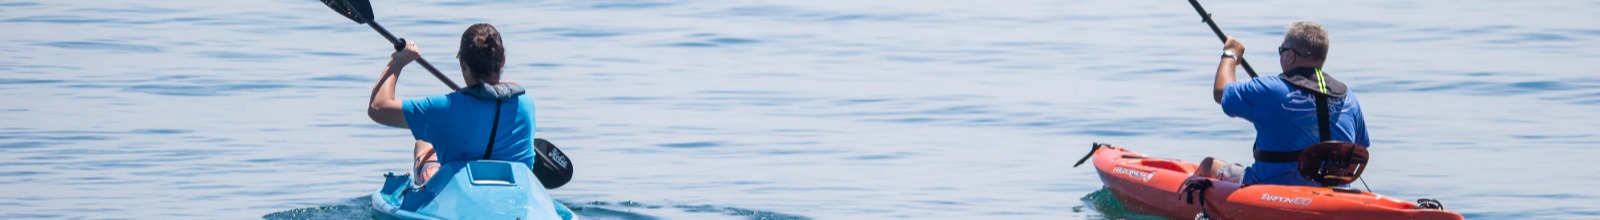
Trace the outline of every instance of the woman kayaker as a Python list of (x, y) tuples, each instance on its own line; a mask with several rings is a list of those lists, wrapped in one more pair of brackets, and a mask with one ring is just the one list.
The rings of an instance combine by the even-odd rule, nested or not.
[(480, 23), (471, 26), (463, 33), (457, 55), (467, 87), (453, 92), (421, 98), (398, 101), (394, 97), (396, 82), (403, 67), (419, 58), (420, 54), (414, 42), (406, 41), (403, 49), (393, 53), (371, 95), (368, 115), (375, 122), (389, 126), (410, 129), (414, 139), (414, 183), (421, 185), (437, 172), (441, 163), (463, 162), (481, 159), (489, 159), (520, 162), (535, 168), (534, 135), (535, 131), (534, 104), (521, 87), (513, 83), (500, 81), (506, 56), (500, 33), (490, 24)]
[[(1344, 84), (1322, 70), (1329, 47), (1327, 34), (1321, 25), (1311, 22), (1297, 22), (1289, 25), (1283, 41), (1278, 50), (1283, 73), (1275, 76), (1264, 76), (1241, 82), (1235, 82), (1235, 70), (1240, 56), (1244, 55), (1245, 45), (1233, 37), (1227, 37), (1215, 79), (1213, 91), (1214, 99), (1227, 115), (1245, 119), (1253, 123), (1257, 134), (1253, 151), (1255, 161), (1249, 168), (1209, 157), (1203, 160), (1196, 174), (1247, 184), (1261, 183), (1268, 184), (1318, 186), (1319, 184), (1298, 174), (1296, 169), (1301, 150), (1324, 140), (1342, 141), (1370, 147), (1360, 105)], [(1328, 117), (1319, 119), (1329, 121), (1331, 126), (1325, 140), (1319, 127), (1318, 104), (1329, 107)], [(1315, 103), (1319, 95), (1328, 98), (1326, 103)]]

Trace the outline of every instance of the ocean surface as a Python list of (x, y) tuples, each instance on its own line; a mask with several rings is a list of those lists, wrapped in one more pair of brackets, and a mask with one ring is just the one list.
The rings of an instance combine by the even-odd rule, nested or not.
[[(1209, 93), (1221, 45), (1185, 1), (1049, 0), (951, 1), (888, 0), (724, 1), (639, 0), (635, 1), (375, 1), (376, 20), (399, 36), (417, 41), (425, 56), (454, 80), (461, 80), (454, 53), (461, 32), (472, 23), (491, 22), (505, 35), (509, 53), (505, 79), (527, 86), (537, 105), (538, 135), (565, 149), (577, 168), (575, 180), (550, 194), (591, 219), (1113, 219), (1092, 204), (1102, 185), (1091, 167), (1070, 167), (1095, 142), (1108, 142), (1161, 156), (1197, 160), (1209, 156), (1245, 162), (1255, 133), (1247, 121), (1224, 116)], [(72, 1), (0, 0), (0, 219), (366, 219), (366, 197), (381, 184), (381, 173), (407, 171), (412, 140), (407, 131), (376, 125), (363, 114), (368, 95), (392, 49), (377, 33), (336, 14), (318, 1)], [(1410, 0), (1307, 1), (1203, 1), (1223, 29), (1248, 44), (1246, 56), (1262, 74), (1277, 74), (1275, 49), (1288, 22), (1319, 21), (1330, 31), (1332, 48), (1326, 71), (1348, 84), (1362, 100), (1372, 138), (1373, 161), (1364, 178), (1373, 191), (1400, 199), (1434, 198), (1471, 219), (1596, 219), (1600, 211), (1600, 70), (1600, 1), (1432, 1)], [(413, 98), (449, 92), (439, 81), (414, 64), (400, 78), (399, 97)]]

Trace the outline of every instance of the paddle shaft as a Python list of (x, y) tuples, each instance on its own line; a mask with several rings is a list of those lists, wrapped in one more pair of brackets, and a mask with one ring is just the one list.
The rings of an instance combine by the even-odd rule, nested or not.
[[(418, 56), (416, 62), (421, 65), (449, 87), (452, 91), (461, 89), (458, 85), (452, 81), (424, 59)], [(379, 33), (394, 45), (397, 45), (397, 50), (402, 48), (405, 43), (393, 35), (375, 21), (368, 21), (365, 23)]]
[[(1211, 14), (1207, 13), (1198, 2), (1198, 0), (1189, 0), (1194, 9), (1199, 13), (1203, 20), (1219, 38), (1222, 42), (1226, 43), (1227, 37), (1218, 26), (1211, 18)], [(1253, 69), (1243, 57), (1243, 54), (1239, 54), (1237, 59), (1251, 78), (1257, 77), (1257, 75)]]

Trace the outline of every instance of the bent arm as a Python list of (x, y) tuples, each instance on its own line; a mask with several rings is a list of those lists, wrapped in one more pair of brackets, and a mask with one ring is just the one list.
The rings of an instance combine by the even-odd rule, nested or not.
[(1220, 62), (1215, 76), (1213, 92), (1213, 98), (1216, 103), (1220, 104), (1223, 96), (1226, 85), (1235, 82), (1235, 68), (1237, 65), (1237, 60), (1234, 58), (1223, 58)]
[(1234, 56), (1230, 57), (1224, 56), (1219, 63), (1219, 66), (1215, 76), (1213, 95), (1214, 101), (1221, 105), (1226, 85), (1235, 81), (1235, 68), (1239, 63), (1238, 59), (1244, 55), (1245, 49), (1244, 44), (1235, 38), (1228, 36), (1224, 41), (1224, 50), (1231, 52)]
[(402, 109), (402, 102), (395, 99), (395, 87), (401, 71), (406, 63), (396, 62), (391, 61), (383, 72), (373, 90), (369, 100), (369, 107), (367, 111), (368, 116), (375, 122), (387, 126), (402, 128), (408, 128)]
[(421, 56), (414, 42), (405, 41), (405, 47), (391, 54), (391, 58), (374, 88), (369, 101), (368, 115), (374, 122), (392, 127), (409, 128), (404, 115), (401, 102), (395, 99), (395, 86), (402, 69), (407, 65)]

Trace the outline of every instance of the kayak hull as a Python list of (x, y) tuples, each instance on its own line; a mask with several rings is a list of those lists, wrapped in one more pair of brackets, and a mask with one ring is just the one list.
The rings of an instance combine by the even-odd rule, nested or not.
[(1192, 175), (1199, 168), (1198, 164), (1173, 159), (1157, 158), (1115, 146), (1101, 146), (1092, 153), (1098, 174), (1109, 190), (1129, 207), (1130, 211), (1159, 215), (1170, 218), (1191, 219), (1201, 212), (1200, 199), (1195, 197), (1192, 204), (1184, 198), (1183, 188), (1186, 182), (1207, 179), (1213, 184), (1203, 194), (1206, 212), (1214, 219), (1464, 219), (1460, 214), (1444, 210), (1428, 209), (1415, 209), (1418, 204), (1368, 192), (1321, 187), (1273, 185), (1261, 184), (1246, 186), (1230, 181), (1205, 178)]
[(497, 219), (572, 220), (577, 218), (566, 206), (550, 198), (540, 182), (532, 174), (524, 163), (488, 160), (442, 164), (434, 179), (419, 189), (411, 188), (412, 176), (406, 175), (385, 174), (385, 184), (371, 196), (373, 215), (376, 219), (397, 220), (438, 219)]

